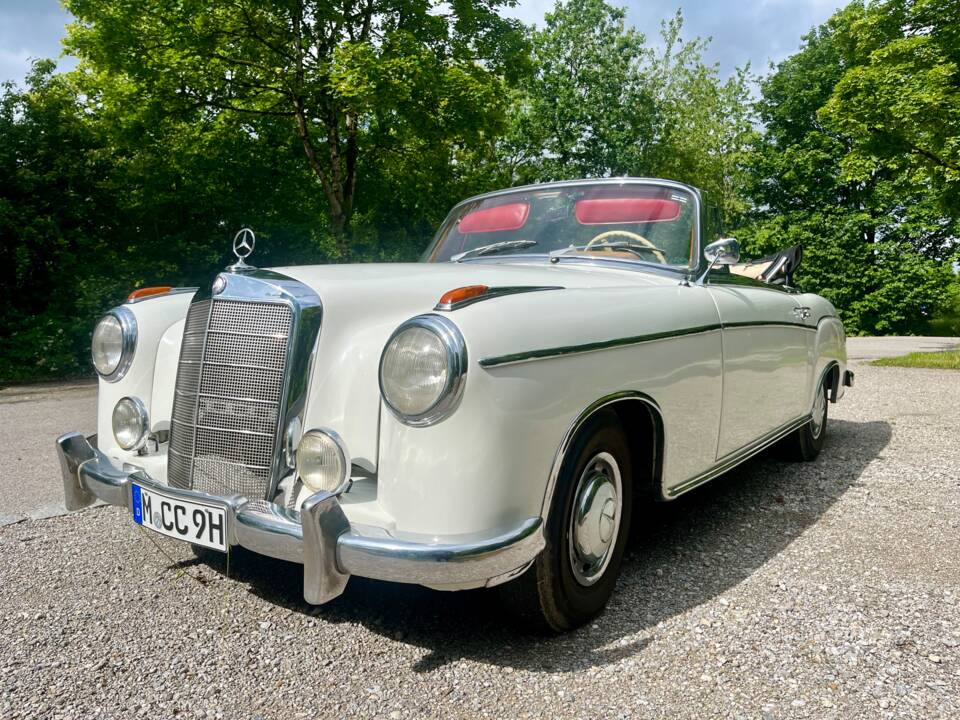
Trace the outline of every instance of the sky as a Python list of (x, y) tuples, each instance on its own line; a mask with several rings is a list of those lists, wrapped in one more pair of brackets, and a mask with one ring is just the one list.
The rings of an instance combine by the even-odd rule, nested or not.
[[(749, 62), (754, 73), (765, 73), (769, 63), (783, 59), (799, 48), (800, 36), (827, 19), (846, 0), (607, 0), (627, 8), (627, 20), (653, 41), (658, 35), (660, 21), (671, 16), (679, 6), (685, 17), (685, 40), (695, 36), (713, 38), (706, 60), (719, 63), (723, 76)], [(70, 17), (60, 6), (58, 0), (0, 0), (0, 83), (9, 80), (21, 82), (29, 68), (31, 58), (58, 57), (61, 51), (60, 41)], [(508, 15), (542, 26), (543, 14), (554, 6), (554, 0), (519, 0), (518, 6), (507, 11)], [(61, 61), (61, 68), (70, 68), (74, 62), (68, 58)]]

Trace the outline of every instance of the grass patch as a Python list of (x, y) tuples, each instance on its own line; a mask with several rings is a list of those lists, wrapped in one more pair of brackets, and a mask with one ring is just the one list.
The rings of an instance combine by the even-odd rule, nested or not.
[(903, 356), (877, 359), (870, 364), (882, 366), (909, 367), (918, 368), (960, 369), (960, 348), (951, 350), (936, 352), (914, 352)]

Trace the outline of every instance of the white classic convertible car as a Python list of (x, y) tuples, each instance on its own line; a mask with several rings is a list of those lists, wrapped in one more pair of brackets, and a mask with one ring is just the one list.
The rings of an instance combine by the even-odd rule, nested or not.
[(264, 555), (303, 564), (305, 601), (321, 604), (341, 594), (350, 575), (452, 590), (500, 585), (515, 610), (546, 628), (560, 631), (584, 623), (604, 607), (616, 582), (635, 504), (641, 497), (668, 501), (716, 477), (776, 442), (797, 459), (813, 459), (825, 440), (828, 407), (850, 384), (843, 327), (829, 301), (790, 287), (799, 249), (754, 264), (740, 263), (736, 240), (719, 238), (713, 214), (696, 188), (659, 179), (614, 179), (552, 183), (511, 189), (469, 199), (454, 207), (419, 263), (309, 266), (257, 270), (243, 261), (253, 251), (253, 234), (245, 229), (233, 241), (238, 260), (203, 288), (144, 288), (102, 317), (92, 336), (93, 362), (100, 376), (97, 436), (70, 433), (58, 439), (67, 507), (74, 510), (99, 500), (129, 509), (135, 524), (217, 552), (240, 546)]

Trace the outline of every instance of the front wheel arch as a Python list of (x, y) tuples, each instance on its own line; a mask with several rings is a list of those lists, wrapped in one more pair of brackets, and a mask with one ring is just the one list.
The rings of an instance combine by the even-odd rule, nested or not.
[(601, 397), (582, 411), (569, 427), (556, 452), (549, 476), (540, 516), (547, 521), (560, 471), (577, 435), (594, 415), (605, 410), (613, 410), (619, 418), (629, 443), (634, 475), (632, 481), (635, 499), (644, 500), (654, 499), (663, 500), (662, 476), (665, 444), (665, 434), (661, 409), (652, 397), (639, 391), (621, 391)]
[[(543, 527), (546, 546), (524, 573), (499, 587), (499, 593), (508, 610), (527, 626), (549, 632), (560, 632), (580, 626), (602, 611), (615, 587), (630, 531), (632, 511), (632, 460), (627, 438), (616, 412), (608, 408), (591, 414), (575, 436), (561, 470), (548, 517)], [(603, 532), (604, 517), (615, 518), (612, 532)], [(614, 501), (617, 509), (606, 515), (606, 508)], [(617, 489), (604, 495), (601, 490), (612, 486)], [(605, 471), (613, 468), (613, 477)]]

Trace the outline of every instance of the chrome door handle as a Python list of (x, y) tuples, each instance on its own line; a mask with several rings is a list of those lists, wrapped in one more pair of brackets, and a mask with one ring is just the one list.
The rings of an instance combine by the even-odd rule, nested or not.
[(795, 307), (792, 311), (795, 316), (800, 319), (808, 319), (811, 315), (811, 311), (809, 307)]

